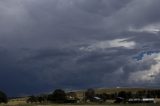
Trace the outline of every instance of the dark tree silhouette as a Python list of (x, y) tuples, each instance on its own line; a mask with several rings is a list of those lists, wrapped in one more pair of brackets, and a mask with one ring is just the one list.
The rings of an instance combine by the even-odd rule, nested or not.
[(60, 103), (64, 103), (66, 100), (66, 95), (64, 91), (60, 89), (56, 89), (51, 95), (48, 95), (48, 100), (54, 102)]
[(8, 101), (8, 100), (7, 96), (4, 92), (0, 91), (0, 103), (7, 103)]
[(44, 97), (40, 96), (38, 98), (37, 96), (37, 100), (40, 104), (41, 103), (45, 101)]
[(91, 88), (89, 89), (85, 92), (85, 100), (90, 100), (91, 102), (94, 96), (95, 96), (95, 92), (94, 89)]

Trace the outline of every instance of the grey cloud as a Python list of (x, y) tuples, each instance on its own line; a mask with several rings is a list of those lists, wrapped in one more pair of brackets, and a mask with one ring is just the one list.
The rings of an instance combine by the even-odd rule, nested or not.
[(112, 0), (93, 0), (95, 1), (91, 0), (85, 1), (86, 0), (82, 0), (80, 1), (75, 1), (78, 3), (76, 3), (79, 7), (85, 11), (89, 12), (90, 13), (97, 14), (105, 17), (113, 14), (123, 8), (130, 2), (132, 1), (130, 0), (122, 0), (121, 2), (117, 3), (119, 1), (115, 0), (110, 1)]
[[(137, 29), (144, 27), (147, 25), (154, 25), (155, 23), (159, 24), (159, 0), (91, 0), (82, 0), (78, 1), (72, 0), (26, 0), (28, 1), (20, 0), (4, 0), (0, 2), (0, 47), (0, 70), (1, 80), (7, 79), (6, 83), (0, 83), (1, 86), (11, 95), (15, 95), (37, 93), (50, 90), (61, 87), (65, 89), (66, 88), (78, 89), (92, 87), (104, 87), (127, 86), (133, 86), (128, 82), (130, 74), (139, 70), (148, 70), (152, 65), (156, 64), (155, 61), (150, 61), (138, 64), (136, 59), (134, 57), (144, 52), (151, 51), (159, 51), (159, 33), (139, 32), (129, 30), (130, 27)], [(126, 42), (135, 42), (134, 48), (130, 49), (118, 46), (109, 46), (109, 48), (101, 49), (96, 49), (90, 52), (81, 50), (79, 49), (82, 47), (86, 48), (95, 42), (110, 41), (117, 39), (127, 39)], [(14, 82), (14, 88), (20, 91), (9, 88), (10, 82)], [(157, 76), (154, 81), (157, 85), (159, 80)], [(135, 83), (135, 85), (139, 86), (143, 83)], [(116, 45), (123, 43), (123, 41), (119, 41)]]
[(127, 5), (127, 6), (115, 14), (110, 17), (112, 18), (106, 19), (106, 24), (110, 24), (106, 26), (108, 27), (109, 25), (109, 27), (118, 29), (120, 25), (121, 26), (124, 26), (120, 28), (120, 30), (125, 29), (126, 29), (131, 26), (136, 27), (140, 27), (151, 24), (159, 22), (159, 16), (160, 16), (158, 11), (159, 5), (158, 7), (159, 2), (158, 0), (154, 0), (152, 1), (148, 0), (144, 0), (138, 1), (140, 0), (135, 0), (131, 2)]

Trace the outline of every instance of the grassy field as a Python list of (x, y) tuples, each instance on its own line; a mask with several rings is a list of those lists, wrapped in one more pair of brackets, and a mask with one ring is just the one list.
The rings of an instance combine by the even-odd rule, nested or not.
[(113, 104), (107, 105), (108, 104), (104, 105), (95, 105), (97, 104), (91, 105), (70, 105), (60, 104), (56, 105), (58, 104), (44, 105), (40, 105), (36, 104), (38, 105), (34, 104), (25, 104), (11, 105), (7, 105), (1, 104), (0, 106), (160, 106), (160, 104), (117, 104), (111, 105)]
[(99, 104), (28, 104), (24, 101), (14, 101), (12, 100), (10, 101), (6, 104), (0, 104), (0, 106), (160, 106), (160, 104), (115, 104), (111, 103)]
[(0, 106), (160, 106), (160, 104), (115, 104), (111, 103), (99, 104), (28, 104), (24, 101), (9, 101), (8, 104), (0, 104)]
[(113, 104), (107, 104), (109, 103), (105, 104), (28, 104), (24, 101), (9, 101), (8, 104), (0, 104), (0, 106), (160, 106), (160, 104), (115, 104), (111, 103)]

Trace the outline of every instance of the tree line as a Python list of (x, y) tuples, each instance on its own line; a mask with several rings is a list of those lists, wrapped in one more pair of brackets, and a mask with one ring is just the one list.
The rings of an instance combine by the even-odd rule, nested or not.
[(29, 103), (35, 103), (40, 102), (38, 103), (49, 102), (59, 103), (63, 103), (67, 102), (67, 96), (64, 90), (60, 89), (56, 89), (53, 93), (47, 95), (35, 96), (30, 96), (27, 101)]
[[(29, 96), (29, 98), (27, 100), (28, 103), (44, 103), (48, 102), (61, 103), (77, 103), (77, 101), (88, 102), (104, 102), (108, 100), (115, 100), (115, 98), (120, 97), (125, 98), (123, 99), (127, 101), (130, 98), (160, 98), (160, 90), (143, 90), (135, 92), (129, 92), (123, 91), (112, 93), (96, 93), (94, 89), (90, 88), (91, 89), (88, 89), (84, 92), (83, 99), (81, 98), (82, 99), (81, 101), (79, 97), (78, 99), (76, 92), (73, 92), (67, 93), (63, 90), (61, 89), (57, 89), (53, 92), (50, 94), (41, 95), (37, 96)], [(7, 95), (4, 92), (0, 91), (0, 103), (7, 103), (8, 101)]]
[[(99, 103), (106, 102), (108, 100), (114, 100), (118, 97), (125, 98), (123, 99), (127, 101), (130, 98), (160, 98), (160, 90), (145, 90), (139, 91), (132, 93), (134, 92), (129, 92), (123, 91), (112, 93), (96, 93), (94, 89), (90, 88), (91, 89), (87, 89), (84, 93), (84, 95), (82, 101), (83, 102), (101, 102)], [(27, 101), (28, 103), (39, 102), (39, 103), (46, 102), (63, 103), (77, 103), (78, 100), (81, 100), (76, 96), (75, 95), (74, 99), (68, 99), (67, 94), (64, 90), (60, 89), (56, 89), (53, 93), (47, 95), (37, 96), (30, 96), (30, 97)], [(75, 93), (76, 95), (76, 92)]]

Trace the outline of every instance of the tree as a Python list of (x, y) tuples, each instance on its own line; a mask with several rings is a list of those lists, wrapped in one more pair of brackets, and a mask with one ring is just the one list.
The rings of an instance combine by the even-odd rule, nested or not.
[(48, 100), (54, 102), (60, 103), (64, 103), (66, 100), (66, 95), (64, 91), (60, 89), (56, 89), (52, 94), (48, 96)]
[(122, 91), (118, 93), (118, 97), (126, 98), (127, 93), (124, 91)]
[(137, 98), (141, 98), (145, 97), (145, 91), (144, 90), (142, 91), (138, 91), (136, 92), (136, 96)]
[(7, 96), (4, 92), (0, 91), (0, 103), (7, 103), (8, 101), (8, 100)]
[(37, 97), (37, 101), (40, 103), (44, 102), (45, 99), (43, 98), (45, 97), (39, 96)]
[(90, 100), (91, 102), (94, 96), (95, 96), (95, 92), (94, 89), (91, 88), (89, 89), (85, 92), (85, 100)]

